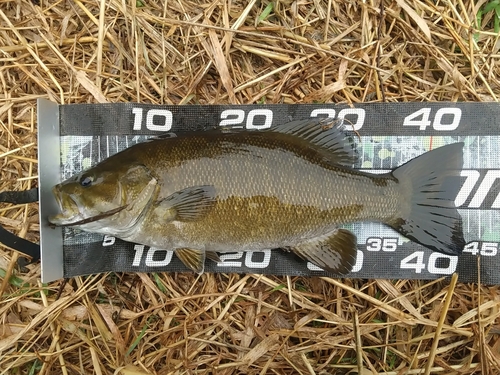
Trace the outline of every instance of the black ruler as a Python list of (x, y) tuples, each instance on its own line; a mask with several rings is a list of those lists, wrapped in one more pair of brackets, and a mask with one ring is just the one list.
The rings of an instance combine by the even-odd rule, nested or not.
[[(390, 170), (425, 152), (443, 145), (461, 141), (465, 142), (461, 189), (455, 201), (463, 218), (465, 236), (467, 243), (462, 256), (456, 257), (433, 252), (408, 240), (384, 225), (375, 223), (357, 223), (345, 226), (356, 234), (358, 239), (358, 261), (348, 277), (364, 278), (415, 279), (432, 279), (458, 272), (460, 280), (466, 282), (478, 281), (478, 270), (483, 283), (500, 284), (499, 260), (500, 222), (500, 105), (493, 103), (385, 103), (349, 105), (344, 104), (216, 106), (165, 106), (129, 103), (109, 104), (86, 104), (55, 106), (42, 103), (44, 113), (53, 111), (59, 125), (39, 123), (40, 142), (56, 135), (60, 149), (60, 156), (55, 165), (57, 173), (53, 174), (54, 160), (40, 151), (40, 175), (47, 175), (41, 184), (41, 222), (57, 208), (49, 202), (51, 186), (125, 148), (159, 134), (180, 131), (202, 131), (216, 127), (262, 129), (293, 120), (314, 117), (328, 117), (342, 119), (346, 125), (359, 133), (358, 151), (361, 157), (357, 168), (376, 173)], [(129, 243), (110, 237), (73, 230), (69, 228), (57, 232), (42, 224), (42, 273), (45, 252), (52, 251), (46, 258), (53, 268), (53, 256), (57, 253), (60, 258), (60, 271), (47, 273), (44, 281), (62, 276), (67, 277), (109, 271), (142, 272), (175, 272), (187, 270), (171, 251)], [(281, 275), (328, 275), (321, 270), (289, 253), (274, 249), (264, 251), (221, 254), (222, 263), (207, 261), (205, 272), (259, 273)], [(61, 250), (46, 249), (43, 239), (60, 235)]]

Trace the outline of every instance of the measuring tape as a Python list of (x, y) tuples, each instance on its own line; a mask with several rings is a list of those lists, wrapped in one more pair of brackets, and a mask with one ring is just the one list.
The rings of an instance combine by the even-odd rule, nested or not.
[[(386, 172), (423, 153), (446, 144), (464, 142), (464, 162), (460, 190), (455, 202), (463, 219), (464, 234), (467, 244), (461, 257), (433, 252), (408, 240), (391, 229), (379, 223), (357, 223), (345, 226), (358, 236), (358, 257), (352, 272), (346, 277), (365, 278), (414, 279), (433, 279), (458, 272), (460, 281), (477, 282), (479, 270), (483, 284), (500, 284), (499, 259), (500, 225), (500, 105), (493, 103), (383, 103), (347, 105), (342, 104), (268, 105), (167, 106), (129, 103), (59, 105), (39, 99), (38, 113), (39, 125), (39, 170), (42, 276), (44, 282), (59, 278), (110, 271), (121, 272), (179, 272), (187, 270), (171, 251), (124, 242), (118, 239), (68, 228), (49, 228), (47, 217), (59, 211), (50, 189), (59, 182), (134, 144), (167, 132), (186, 131), (202, 131), (216, 127), (248, 129), (264, 129), (293, 120), (314, 117), (327, 117), (341, 119), (361, 136), (358, 143), (359, 161), (355, 167), (373, 173)], [(205, 272), (259, 273), (281, 275), (324, 276), (328, 273), (290, 253), (272, 249), (261, 251), (220, 254), (221, 262), (207, 261)]]

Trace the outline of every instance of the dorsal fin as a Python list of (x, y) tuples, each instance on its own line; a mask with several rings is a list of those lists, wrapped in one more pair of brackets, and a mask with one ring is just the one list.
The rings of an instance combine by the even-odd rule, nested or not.
[[(324, 156), (325, 160), (335, 164), (351, 167), (358, 159), (358, 154), (356, 149), (356, 145), (352, 136), (344, 124), (343, 119), (322, 118), (314, 117), (309, 119), (295, 120), (287, 123), (276, 125), (264, 130), (252, 130), (227, 127), (221, 127), (207, 130), (197, 134), (203, 134), (204, 136), (225, 134), (229, 136), (232, 134), (269, 132), (292, 135), (306, 141)], [(168, 138), (179, 138), (192, 136), (195, 133), (191, 131), (181, 131), (174, 133), (167, 133), (151, 138), (151, 141)]]
[(357, 152), (353, 138), (348, 134), (346, 129), (341, 120), (328, 118), (311, 118), (303, 120), (297, 120), (271, 127), (268, 131), (293, 135), (301, 138), (309, 142), (315, 146), (326, 151), (325, 155), (327, 159), (337, 164), (346, 166), (350, 166), (357, 161)]

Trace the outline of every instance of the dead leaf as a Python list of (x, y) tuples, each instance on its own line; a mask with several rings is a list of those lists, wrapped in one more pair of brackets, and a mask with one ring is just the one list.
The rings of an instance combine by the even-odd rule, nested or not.
[(345, 74), (347, 70), (347, 60), (342, 60), (340, 64), (339, 69), (338, 80), (335, 82), (325, 86), (309, 94), (304, 97), (304, 102), (325, 102), (331, 100), (332, 95), (336, 92), (341, 90), (345, 88)]
[(234, 94), (234, 89), (229, 71), (223, 51), (215, 30), (209, 30), (208, 32), (210, 39), (212, 47), (213, 61), (219, 73), (222, 83), (227, 91), (229, 98), (230, 103), (237, 104), (236, 98)]
[(99, 103), (110, 103), (98, 87), (88, 78), (86, 73), (84, 71), (78, 70), (79, 71), (75, 71), (75, 75), (78, 81)]
[(407, 4), (406, 4), (405, 0), (396, 0), (396, 1), (400, 6), (415, 22), (430, 42), (431, 40), (431, 32), (425, 20), (415, 12), (416, 11), (412, 8)]
[(242, 362), (247, 365), (250, 365), (261, 357), (266, 353), (270, 352), (274, 346), (278, 344), (279, 334), (272, 334), (263, 340), (250, 351), (242, 358)]

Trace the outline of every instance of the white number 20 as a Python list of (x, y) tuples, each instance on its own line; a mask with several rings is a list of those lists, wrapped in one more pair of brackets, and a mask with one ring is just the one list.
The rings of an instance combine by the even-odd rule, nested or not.
[[(254, 109), (249, 111), (246, 117), (245, 125), (247, 129), (265, 129), (271, 127), (273, 119), (273, 112), (269, 109)], [(240, 109), (226, 109), (221, 114), (221, 120), (218, 126), (232, 126), (238, 128), (242, 128), (244, 123), (245, 111)], [(263, 121), (257, 121), (256, 118), (259, 119), (259, 118)]]

